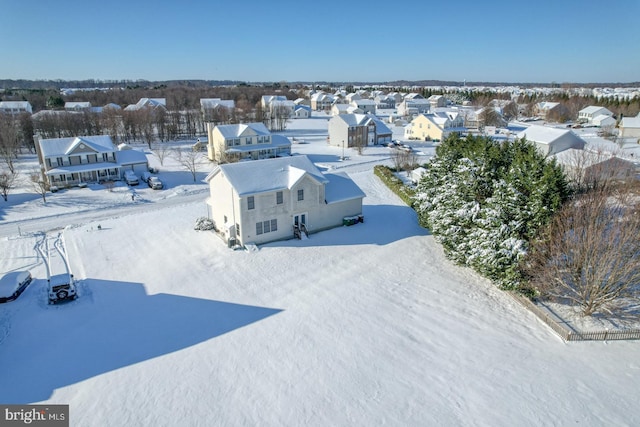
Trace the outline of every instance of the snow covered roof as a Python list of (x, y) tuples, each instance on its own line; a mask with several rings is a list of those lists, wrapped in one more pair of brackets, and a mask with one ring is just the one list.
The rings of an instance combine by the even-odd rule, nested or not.
[(626, 117), (622, 118), (620, 125), (621, 128), (640, 128), (640, 114), (636, 117)]
[(239, 195), (244, 196), (272, 191), (289, 189), (305, 175), (309, 175), (319, 183), (325, 184), (329, 181), (310, 160), (307, 156), (293, 156), (278, 158), (218, 165), (205, 179), (208, 182), (221, 171)]
[(207, 109), (212, 109), (218, 107), (224, 107), (230, 109), (235, 108), (235, 100), (223, 100), (219, 98), (201, 98), (200, 101), (201, 107)]
[(338, 119), (341, 120), (351, 127), (362, 126), (367, 126), (372, 120), (376, 127), (376, 133), (380, 135), (388, 134), (392, 134), (392, 132), (382, 121), (378, 119), (374, 116), (366, 114), (340, 114), (331, 119), (332, 120)]
[(70, 102), (65, 102), (65, 104), (64, 108), (67, 109), (87, 109), (91, 107), (91, 103), (89, 102), (78, 102), (68, 101)]
[(0, 101), (0, 110), (22, 110), (30, 112), (32, 111), (32, 107), (30, 103), (27, 101)]
[(583, 114), (592, 115), (598, 113), (603, 114), (607, 114), (603, 111), (605, 111), (610, 114), (612, 114), (609, 110), (604, 107), (598, 106), (589, 106), (579, 111), (579, 114)]
[(123, 166), (129, 165), (140, 164), (148, 163), (148, 160), (144, 152), (135, 149), (116, 151), (116, 158), (118, 163)]
[(544, 144), (550, 144), (566, 136), (581, 142), (581, 145), (584, 146), (584, 141), (573, 132), (571, 130), (555, 128), (537, 125), (532, 125), (521, 132), (516, 136), (519, 138), (525, 138), (529, 141)]
[(251, 134), (252, 135), (269, 135), (271, 134), (264, 124), (260, 122), (253, 123), (241, 124), (217, 125), (213, 130), (217, 129), (222, 134), (225, 139), (230, 138), (234, 138)]
[(112, 152), (116, 149), (109, 135), (96, 135), (94, 136), (71, 137), (63, 138), (40, 139), (39, 143), (41, 152), (44, 157), (49, 157), (63, 155), (68, 155), (81, 144), (82, 144), (90, 148), (97, 153)]
[(134, 111), (146, 107), (154, 108), (159, 107), (166, 107), (166, 98), (141, 98), (136, 104), (132, 104), (127, 106), (124, 110), (130, 111)]
[(116, 169), (120, 168), (121, 164), (115, 164), (111, 162), (102, 162), (98, 163), (92, 163), (76, 165), (71, 165), (56, 167), (44, 173), (48, 176), (66, 174), (78, 173), (85, 172), (98, 171), (108, 169)]
[(324, 175), (328, 181), (327, 185), (325, 187), (325, 199), (328, 204), (336, 203), (344, 201), (366, 197), (366, 195), (350, 177), (345, 172), (341, 172), (337, 173), (328, 173)]

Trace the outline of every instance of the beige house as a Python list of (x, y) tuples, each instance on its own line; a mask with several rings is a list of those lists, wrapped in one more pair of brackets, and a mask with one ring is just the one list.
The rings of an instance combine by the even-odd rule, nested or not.
[(346, 218), (362, 217), (362, 200), (366, 194), (344, 173), (322, 173), (305, 155), (218, 165), (206, 178), (210, 188), (210, 196), (207, 200), (208, 213), (221, 237), (229, 246), (244, 245), (250, 243), (258, 244), (294, 238), (307, 238), (312, 233), (343, 225)]
[(232, 160), (243, 160), (247, 159), (254, 160), (287, 155), (291, 154), (291, 143), (288, 138), (281, 135), (272, 135), (263, 123), (234, 124), (224, 125), (219, 125), (209, 122), (207, 126), (208, 139), (207, 150), (209, 160), (218, 162)]
[(414, 140), (429, 140), (440, 141), (447, 137), (451, 133), (456, 132), (460, 133), (466, 131), (464, 127), (464, 117), (458, 113), (450, 112), (437, 112), (430, 114), (421, 114), (412, 120), (410, 124), (405, 127), (405, 139)]
[(640, 143), (640, 113), (635, 117), (624, 117), (621, 121), (619, 125), (620, 137), (623, 138), (637, 139)]

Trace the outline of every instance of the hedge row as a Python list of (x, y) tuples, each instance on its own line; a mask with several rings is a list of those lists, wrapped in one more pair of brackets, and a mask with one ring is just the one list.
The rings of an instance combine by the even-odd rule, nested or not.
[(380, 178), (387, 186), (389, 188), (403, 200), (408, 206), (413, 207), (413, 199), (415, 192), (414, 190), (403, 183), (400, 179), (395, 176), (393, 169), (382, 165), (376, 165), (374, 168), (374, 174)]

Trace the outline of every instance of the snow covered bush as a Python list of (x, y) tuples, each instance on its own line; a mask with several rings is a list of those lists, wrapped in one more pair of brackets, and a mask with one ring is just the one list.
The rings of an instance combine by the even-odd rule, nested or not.
[(518, 282), (518, 261), (526, 254), (529, 242), (536, 234), (538, 230), (562, 204), (569, 194), (567, 183), (560, 167), (540, 154), (533, 145), (524, 140), (498, 142), (490, 138), (469, 136), (462, 138), (454, 135), (448, 138), (437, 148), (436, 156), (429, 164), (426, 172), (416, 188), (414, 203), (422, 225), (430, 229), (436, 238), (443, 246), (448, 257), (458, 263), (469, 266), (505, 288), (514, 289)]
[(196, 223), (194, 227), (194, 230), (202, 231), (205, 230), (215, 230), (215, 226), (214, 222), (210, 219), (205, 217), (201, 217), (196, 220)]

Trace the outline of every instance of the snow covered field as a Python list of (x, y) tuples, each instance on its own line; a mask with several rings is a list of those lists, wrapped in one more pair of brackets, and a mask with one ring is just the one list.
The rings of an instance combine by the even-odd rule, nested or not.
[[(326, 119), (292, 121), (286, 134), (306, 143), (293, 145), (293, 152), (307, 154), (323, 168), (342, 168), (365, 192), (364, 223), (314, 234), (309, 238), (262, 245), (257, 252), (230, 251), (213, 233), (192, 231), (195, 219), (206, 214), (207, 186), (169, 162), (159, 169), (167, 190), (117, 186), (112, 193), (97, 185), (49, 195), (46, 205), (27, 189), (14, 191), (0, 206), (0, 273), (29, 268), (35, 279), (18, 301), (0, 305), (0, 403), (69, 403), (72, 426), (339, 426), (346, 425), (441, 426), (640, 425), (640, 342), (584, 342), (567, 344), (513, 300), (470, 271), (450, 264), (428, 231), (418, 226), (416, 215), (371, 173), (374, 164), (388, 160), (389, 148), (368, 148), (362, 157), (348, 149), (349, 160), (340, 162), (341, 148), (326, 147)], [(78, 300), (57, 306), (46, 305), (45, 266), (34, 248), (44, 238), (41, 232), (64, 238), (74, 275), (80, 280)], [(417, 148), (428, 157), (434, 147), (424, 144)], [(206, 166), (199, 175), (204, 178), (211, 166)]]

